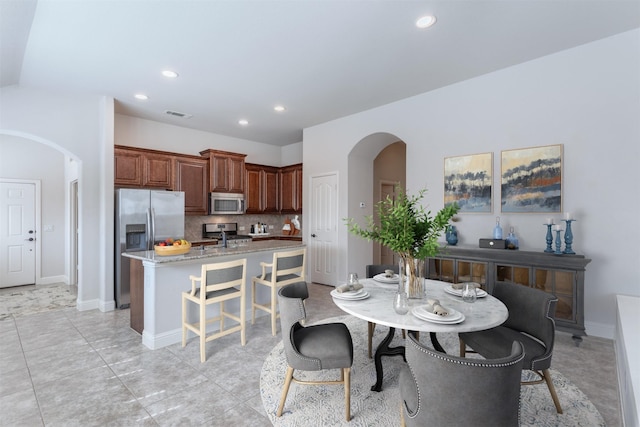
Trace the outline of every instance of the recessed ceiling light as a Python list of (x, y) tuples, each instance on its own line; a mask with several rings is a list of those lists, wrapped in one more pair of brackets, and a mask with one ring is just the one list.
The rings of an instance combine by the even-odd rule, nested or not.
[(427, 15), (420, 18), (416, 21), (416, 26), (421, 29), (427, 28), (435, 24), (436, 22), (436, 17), (431, 15)]
[(277, 112), (283, 112), (287, 109), (284, 106), (280, 105), (276, 105), (275, 107), (274, 105), (274, 110)]
[(135, 94), (134, 97), (139, 100), (148, 100), (148, 96), (144, 94), (138, 93), (139, 94)]
[(164, 70), (163, 72), (162, 70), (162, 75), (168, 78), (176, 78), (178, 77), (178, 73), (174, 71), (170, 70)]
[(247, 126), (249, 124), (248, 120), (244, 119), (240, 119), (239, 121), (238, 119), (238, 124), (242, 125), (243, 126)]

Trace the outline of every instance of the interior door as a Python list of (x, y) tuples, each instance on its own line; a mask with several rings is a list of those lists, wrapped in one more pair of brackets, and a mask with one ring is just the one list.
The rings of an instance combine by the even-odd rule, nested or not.
[(35, 184), (12, 182), (0, 182), (0, 287), (6, 287), (35, 284), (35, 255), (36, 251), (35, 206)]
[(337, 264), (337, 219), (337, 176), (333, 174), (312, 177), (311, 187), (310, 212), (309, 264), (310, 278), (312, 282), (324, 284), (335, 285), (337, 276), (336, 268)]
[[(399, 260), (396, 254), (386, 246), (378, 243), (380, 246), (380, 264), (389, 265), (396, 264)], [(381, 200), (386, 200), (388, 196), (395, 201), (395, 183), (390, 183), (382, 182), (380, 188)]]

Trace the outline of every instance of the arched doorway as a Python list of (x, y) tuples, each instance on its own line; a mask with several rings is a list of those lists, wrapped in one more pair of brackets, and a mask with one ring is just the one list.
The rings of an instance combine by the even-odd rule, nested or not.
[[(52, 142), (34, 135), (6, 130), (0, 130), (0, 166), (2, 178), (37, 181), (41, 188), (38, 197), (36, 229), (34, 234), (36, 242), (35, 285), (58, 283), (76, 284), (73, 273), (77, 270), (77, 257), (72, 256), (72, 251), (79, 251), (78, 247), (73, 245), (75, 230), (81, 228), (78, 221), (78, 227), (72, 227), (72, 221), (77, 217), (77, 205), (72, 189), (80, 190), (80, 163), (76, 156)], [(78, 182), (77, 186), (70, 185), (73, 181)]]
[[(406, 180), (406, 144), (398, 136), (388, 133), (374, 133), (360, 140), (349, 153), (348, 164), (348, 217), (353, 218), (362, 223), (364, 216), (374, 215), (374, 205), (383, 198), (382, 192), (399, 183), (404, 187)], [(351, 235), (348, 235), (348, 249), (347, 271), (354, 271), (364, 275), (365, 265), (380, 262), (382, 254), (380, 246)]]

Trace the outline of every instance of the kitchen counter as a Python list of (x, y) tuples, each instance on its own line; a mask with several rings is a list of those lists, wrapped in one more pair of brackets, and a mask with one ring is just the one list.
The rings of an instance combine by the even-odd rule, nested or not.
[(275, 233), (256, 234), (252, 235), (254, 242), (258, 241), (267, 240), (287, 240), (302, 241), (302, 234), (294, 235), (296, 236), (283, 234), (283, 233), (279, 231)]
[[(181, 342), (182, 337), (181, 324), (181, 293), (191, 289), (190, 275), (200, 276), (202, 264), (228, 261), (243, 258), (247, 258), (246, 277), (246, 308), (247, 318), (251, 317), (251, 278), (260, 275), (262, 271), (261, 262), (272, 263), (274, 252), (304, 247), (303, 242), (288, 240), (266, 240), (249, 242), (245, 245), (225, 248), (217, 246), (194, 247), (186, 254), (171, 256), (161, 256), (152, 251), (127, 252), (122, 254), (122, 260), (130, 263), (130, 272), (131, 304), (130, 308), (131, 328), (142, 334), (142, 342), (148, 348), (155, 349)], [(270, 291), (267, 287), (261, 286), (256, 289), (257, 302), (266, 302), (270, 296)], [(234, 300), (225, 303), (225, 310), (239, 314), (239, 302)], [(216, 317), (219, 313), (219, 304), (212, 304), (207, 309), (207, 317)], [(196, 323), (198, 316), (197, 309), (190, 306), (187, 315), (188, 321)], [(217, 323), (211, 323), (211, 331), (217, 327)], [(195, 335), (189, 332), (188, 339), (192, 339)]]
[[(154, 250), (149, 251), (127, 252), (122, 254), (122, 256), (152, 263), (178, 263), (187, 261), (200, 260), (214, 257), (231, 256), (266, 251), (280, 250), (297, 248), (301, 246), (301, 241), (281, 240), (265, 240), (261, 241), (255, 241), (242, 245), (236, 245), (228, 242), (228, 247), (224, 248), (219, 245), (212, 245), (201, 248), (194, 246), (188, 253), (180, 255), (167, 256), (157, 255)], [(216, 262), (215, 259), (210, 262)]]

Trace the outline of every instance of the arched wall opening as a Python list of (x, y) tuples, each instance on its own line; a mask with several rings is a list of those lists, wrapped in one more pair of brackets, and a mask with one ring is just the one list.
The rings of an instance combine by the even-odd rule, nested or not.
[[(82, 219), (76, 210), (82, 197), (82, 182), (81, 178), (82, 162), (75, 154), (54, 142), (36, 135), (14, 130), (0, 129), (0, 180), (7, 179), (40, 182), (36, 216), (36, 261), (35, 284), (40, 285), (62, 282), (68, 284), (77, 284), (79, 293), (82, 282), (70, 283), (75, 276), (74, 271), (82, 262), (82, 253), (81, 242), (77, 242), (75, 228), (71, 226), (73, 218), (78, 218), (77, 223), (78, 234), (82, 229)], [(73, 182), (77, 182), (78, 204), (74, 202)]]
[[(365, 216), (374, 215), (374, 206), (383, 197), (382, 192), (383, 184), (391, 184), (400, 183), (404, 188), (406, 181), (406, 144), (397, 136), (389, 133), (381, 132), (369, 135), (363, 138), (353, 147), (348, 157), (348, 218), (354, 218), (360, 225), (366, 225)], [(382, 252), (380, 245), (349, 234), (348, 238), (347, 271), (357, 272), (363, 276), (366, 264), (381, 263)]]

